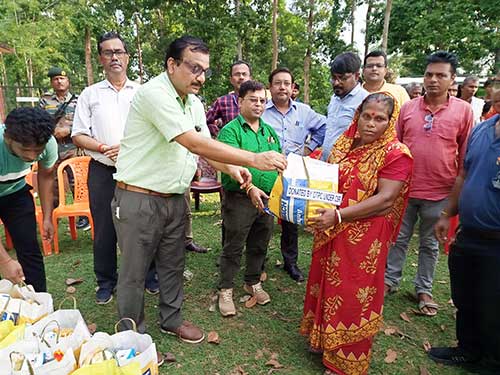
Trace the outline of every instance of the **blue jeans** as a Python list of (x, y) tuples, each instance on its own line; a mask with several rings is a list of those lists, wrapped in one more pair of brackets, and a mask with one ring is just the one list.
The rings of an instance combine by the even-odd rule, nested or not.
[(439, 248), (439, 244), (434, 234), (434, 226), (439, 218), (441, 211), (446, 207), (447, 199), (436, 201), (410, 198), (407, 208), (405, 212), (398, 237), (394, 245), (390, 248), (387, 260), (387, 265), (385, 275), (385, 284), (392, 287), (398, 287), (402, 278), (402, 273), (407, 255), (408, 246), (414, 231), (414, 227), (418, 218), (419, 222), (419, 236), (418, 267), (416, 276), (414, 280), (415, 288), (417, 294), (424, 293), (432, 297), (432, 287), (436, 263), (438, 258)]

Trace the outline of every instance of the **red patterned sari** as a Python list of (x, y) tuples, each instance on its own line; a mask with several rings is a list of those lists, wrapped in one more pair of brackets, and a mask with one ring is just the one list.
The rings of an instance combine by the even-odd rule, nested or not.
[(412, 165), (411, 155), (407, 147), (396, 139), (395, 123), (399, 113), (399, 108), (395, 108), (388, 127), (382, 136), (372, 143), (352, 148), (357, 135), (358, 110), (350, 127), (338, 140), (329, 158), (329, 163), (339, 163), (339, 191), (344, 194), (341, 208), (354, 205), (376, 194), (379, 177), (400, 181), (405, 183), (391, 209), (383, 216), (375, 216), (339, 224), (327, 231), (315, 234), (312, 259), (307, 286), (303, 317), (300, 330), (302, 335), (308, 335), (311, 349), (323, 352), (323, 364), (336, 374), (349, 375), (364, 374), (368, 371), (373, 337), (381, 328), (384, 293), (384, 273), (388, 249), (397, 236), (408, 197), (408, 187)]

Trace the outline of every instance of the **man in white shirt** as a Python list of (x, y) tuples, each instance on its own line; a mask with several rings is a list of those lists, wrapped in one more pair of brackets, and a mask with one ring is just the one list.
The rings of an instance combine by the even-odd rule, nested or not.
[[(116, 171), (115, 164), (124, 130), (125, 124), (132, 99), (140, 85), (128, 79), (127, 74), (127, 68), (129, 61), (128, 51), (125, 42), (117, 32), (109, 32), (102, 35), (98, 41), (99, 60), (106, 74), (106, 79), (86, 88), (79, 97), (73, 122), (72, 137), (74, 144), (84, 149), (92, 159), (89, 166), (88, 183), (90, 207), (94, 223), (94, 271), (97, 279), (96, 304), (108, 304), (112, 299), (117, 280), (117, 262), (116, 247), (117, 239), (110, 206), (114, 193), (116, 183), (112, 176)], [(157, 293), (158, 287), (152, 271), (150, 281), (146, 281), (146, 289), (153, 294)]]
[(477, 93), (479, 86), (479, 77), (470, 76), (465, 78), (461, 87), (461, 91), (460, 98), (461, 99), (471, 104), (472, 109), (474, 118), (474, 126), (481, 122), (481, 118), (484, 105), (484, 100), (476, 97), (475, 94)]

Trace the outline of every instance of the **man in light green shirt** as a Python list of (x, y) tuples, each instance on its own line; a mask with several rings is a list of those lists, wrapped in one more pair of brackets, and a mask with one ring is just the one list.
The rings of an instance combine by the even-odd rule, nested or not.
[[(191, 323), (182, 319), (181, 310), (183, 297), (182, 288), (185, 257), (184, 250), (184, 229), (186, 217), (186, 203), (184, 197), (196, 170), (195, 154), (205, 157), (216, 168), (226, 173), (245, 187), (251, 182), (251, 173), (244, 166), (265, 170), (282, 170), (287, 166), (284, 156), (274, 151), (257, 154), (233, 148), (210, 138), (206, 124), (202, 103), (195, 97), (209, 75), (209, 51), (204, 42), (197, 38), (186, 36), (174, 40), (167, 49), (165, 64), (165, 72), (154, 78), (139, 89), (132, 102), (117, 160), (115, 177), (117, 186), (112, 204), (113, 218), (122, 255), (117, 287), (118, 310), (120, 317), (129, 317), (135, 321), (140, 332), (145, 332), (144, 313), (144, 279), (150, 263), (155, 259), (160, 286), (160, 328), (163, 332), (175, 335), (185, 342), (198, 343), (204, 339), (203, 331)], [(129, 328), (129, 324), (125, 321), (122, 327)]]

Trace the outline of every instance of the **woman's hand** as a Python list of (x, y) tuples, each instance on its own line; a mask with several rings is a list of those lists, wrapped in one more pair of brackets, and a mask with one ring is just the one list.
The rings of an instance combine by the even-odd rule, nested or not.
[(308, 219), (307, 225), (311, 227), (316, 231), (324, 231), (336, 225), (338, 221), (338, 217), (336, 209), (329, 209), (319, 208), (314, 212), (319, 215)]

